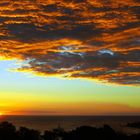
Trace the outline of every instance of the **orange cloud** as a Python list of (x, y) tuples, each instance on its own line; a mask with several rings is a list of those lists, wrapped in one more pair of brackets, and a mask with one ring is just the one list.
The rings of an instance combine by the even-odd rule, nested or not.
[(0, 38), (0, 57), (7, 59), (15, 59), (22, 60), (22, 66), (17, 70), (22, 71), (29, 71), (46, 76), (49, 75), (59, 75), (64, 77), (85, 78), (95, 79), (112, 83), (121, 84), (136, 85), (140, 84), (140, 31), (140, 19), (139, 14), (140, 6), (140, 2), (133, 0), (123, 0), (119, 1), (111, 0), (106, 1), (102, 0), (46, 0), (34, 0), (36, 1), (26, 0), (22, 2), (19, 0), (14, 1), (8, 0), (2, 0), (0, 3), (0, 31), (1, 29)]

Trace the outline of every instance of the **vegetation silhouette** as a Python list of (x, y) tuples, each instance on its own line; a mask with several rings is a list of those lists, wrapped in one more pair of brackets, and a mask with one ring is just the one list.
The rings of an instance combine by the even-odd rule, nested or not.
[(0, 125), (0, 140), (101, 140), (107, 139), (105, 140), (140, 140), (140, 133), (136, 134), (128, 135), (119, 133), (115, 131), (108, 125), (104, 125), (104, 126), (99, 128), (88, 126), (82, 126), (78, 127), (75, 129), (70, 131), (66, 131), (60, 127), (56, 128), (51, 131), (47, 130), (43, 132), (45, 133), (41, 133), (37, 130), (31, 129), (24, 127), (20, 127), (18, 130), (12, 123), (6, 122), (1, 122)]

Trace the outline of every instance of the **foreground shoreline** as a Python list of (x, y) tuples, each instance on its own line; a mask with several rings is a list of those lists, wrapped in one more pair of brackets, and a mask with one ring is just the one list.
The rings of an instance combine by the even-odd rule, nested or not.
[[(59, 126), (56, 128), (52, 130), (47, 130), (42, 133), (39, 131), (34, 129), (30, 129), (26, 127), (21, 127), (18, 129), (17, 130), (16, 126), (9, 122), (5, 121), (0, 123), (0, 140), (39, 140), (89, 140), (98, 139), (117, 140), (123, 139), (124, 140), (139, 140), (140, 138), (140, 132), (136, 134), (128, 135), (123, 133), (117, 132), (112, 128), (108, 125), (105, 125), (101, 127), (83, 126), (81, 126), (69, 131), (65, 131), (64, 129)], [(135, 126), (139, 127), (139, 123), (140, 124), (138, 121), (137, 125), (135, 122)], [(133, 124), (132, 125), (134, 128)]]
[(105, 115), (107, 116), (95, 116), (97, 115), (91, 116), (78, 116), (74, 115), (68, 116), (61, 115), (57, 116), (51, 115), (13, 115), (3, 115), (1, 116), (0, 117), (0, 122), (5, 121), (7, 121), (13, 123), (18, 129), (21, 125), (22, 126), (32, 129), (35, 129), (40, 131), (43, 132), (47, 129), (47, 130), (51, 130), (55, 128), (59, 125), (67, 131), (69, 131), (76, 128), (76, 127), (85, 126), (101, 127), (105, 124), (107, 124), (111, 126), (115, 131), (118, 131), (126, 133), (134, 134), (136, 130), (125, 127), (128, 123), (131, 123), (140, 122), (140, 116), (119, 116), (120, 115), (116, 116), (115, 115), (111, 116)]

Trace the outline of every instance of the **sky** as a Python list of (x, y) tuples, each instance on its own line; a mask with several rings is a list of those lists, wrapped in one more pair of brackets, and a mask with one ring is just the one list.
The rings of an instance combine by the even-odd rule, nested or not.
[(0, 85), (0, 114), (8, 115), (140, 115), (140, 13), (140, 2), (137, 0), (123, 0), (119, 1), (111, 0), (106, 1), (102, 0), (30, 0), (26, 0), (22, 2), (19, 0), (2, 0), (0, 3)]

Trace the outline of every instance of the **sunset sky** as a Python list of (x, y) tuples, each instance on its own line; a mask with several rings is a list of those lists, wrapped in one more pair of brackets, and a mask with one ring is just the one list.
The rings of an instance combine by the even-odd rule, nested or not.
[(11, 115), (140, 115), (140, 12), (140, 2), (137, 0), (82, 0), (25, 0), (21, 2), (20, 0), (1, 0), (0, 3), (0, 114)]

